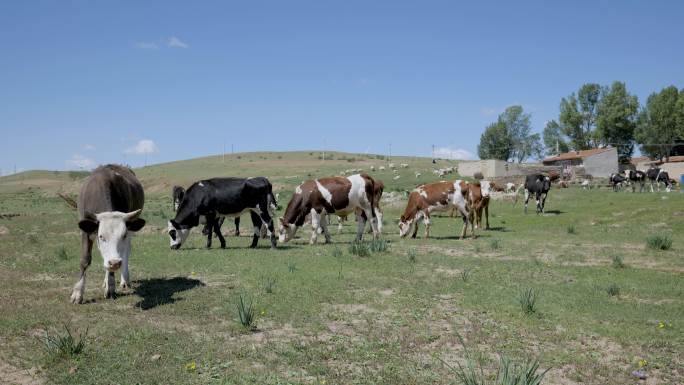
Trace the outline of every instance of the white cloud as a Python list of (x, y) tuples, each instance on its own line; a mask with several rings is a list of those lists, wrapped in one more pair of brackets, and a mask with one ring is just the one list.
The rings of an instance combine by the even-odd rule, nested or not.
[(497, 113), (497, 109), (494, 108), (484, 107), (482, 108), (481, 109), (481, 114), (485, 116), (491, 116), (496, 114)]
[(156, 43), (152, 42), (138, 42), (135, 44), (137, 48), (144, 49), (158, 49), (158, 45)]
[(96, 165), (95, 161), (89, 158), (83, 156), (79, 154), (74, 154), (71, 159), (66, 160), (67, 165), (81, 169), (89, 169), (87, 170), (93, 169)]
[(190, 46), (178, 38), (174, 36), (173, 36), (168, 39), (167, 44), (169, 47), (176, 48), (187, 48)]
[(83, 147), (84, 150), (89, 151), (95, 151), (96, 149), (96, 147), (94, 145), (90, 144), (85, 144)]
[(466, 160), (470, 160), (474, 159), (474, 155), (469, 151), (461, 148), (441, 147), (439, 148), (435, 148), (434, 152), (435, 152), (434, 156), (437, 158), (445, 159)]
[(150, 154), (158, 152), (159, 150), (154, 141), (148, 139), (144, 139), (139, 141), (135, 146), (128, 148), (125, 152), (128, 154), (142, 155), (146, 154)]

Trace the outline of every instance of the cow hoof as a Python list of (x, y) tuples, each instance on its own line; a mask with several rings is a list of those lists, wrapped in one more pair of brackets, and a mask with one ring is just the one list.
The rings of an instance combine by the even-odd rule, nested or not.
[(81, 293), (77, 292), (73, 292), (70, 298), (71, 303), (74, 304), (81, 304), (83, 301), (83, 297)]
[(123, 290), (127, 290), (130, 289), (130, 285), (126, 282), (121, 282), (120, 284), (120, 288), (123, 292)]
[(113, 290), (110, 291), (108, 290), (104, 292), (104, 298), (107, 299), (115, 299), (116, 297), (116, 292)]

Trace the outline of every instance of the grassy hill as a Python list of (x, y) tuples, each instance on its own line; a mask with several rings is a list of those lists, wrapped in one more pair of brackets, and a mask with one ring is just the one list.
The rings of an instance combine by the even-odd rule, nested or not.
[[(436, 165), (431, 163), (431, 159), (423, 157), (391, 157), (394, 164), (407, 163), (410, 167), (406, 169), (399, 169), (396, 174), (390, 170), (370, 172), (370, 167), (388, 166), (388, 159), (381, 155), (357, 154), (337, 152), (328, 152), (324, 161), (320, 151), (300, 151), (296, 152), (260, 152), (240, 153), (224, 156), (212, 156), (159, 164), (134, 169), (145, 188), (146, 193), (153, 195), (169, 193), (173, 185), (188, 186), (197, 180), (221, 176), (267, 176), (274, 185), (276, 192), (288, 191), (304, 180), (312, 178), (335, 175), (350, 169), (361, 169), (386, 183), (387, 191), (410, 189), (418, 184), (437, 179), (431, 171), (435, 168), (456, 165), (456, 161), (439, 161)], [(83, 172), (29, 171), (0, 178), (0, 192), (15, 192), (31, 188), (37, 188), (49, 193), (60, 191), (76, 193), (81, 181), (88, 174)], [(423, 175), (416, 179), (415, 172), (419, 172)], [(400, 178), (394, 179), (397, 174)]]

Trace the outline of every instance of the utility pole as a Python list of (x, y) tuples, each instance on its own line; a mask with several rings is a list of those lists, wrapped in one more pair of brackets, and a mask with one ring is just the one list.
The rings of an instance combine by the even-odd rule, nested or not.
[(435, 146), (433, 143), (432, 148), (432, 158), (435, 159)]
[(226, 147), (225, 141), (224, 139), (223, 146), (222, 159), (222, 163), (225, 163), (225, 159)]
[(231, 146), (231, 155), (234, 154), (234, 148), (232, 143)]
[(392, 152), (392, 145), (390, 141), (389, 146), (389, 151), (388, 162), (391, 162)]

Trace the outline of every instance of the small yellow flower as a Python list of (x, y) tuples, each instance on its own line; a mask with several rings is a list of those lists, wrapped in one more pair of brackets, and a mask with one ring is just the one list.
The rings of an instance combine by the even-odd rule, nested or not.
[(260, 315), (262, 315), (262, 316), (266, 314), (266, 311), (265, 310), (261, 310)]
[(640, 359), (638, 363), (639, 367), (642, 368), (648, 365), (648, 361), (644, 359)]
[(191, 361), (185, 365), (186, 370), (191, 371), (197, 370), (196, 369), (196, 363), (195, 361)]
[(191, 274), (191, 276), (195, 276), (196, 274), (197, 273), (193, 271), (189, 274)]
[(661, 329), (665, 328), (666, 326), (661, 320), (658, 325), (658, 328)]

